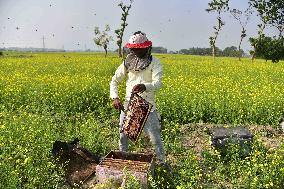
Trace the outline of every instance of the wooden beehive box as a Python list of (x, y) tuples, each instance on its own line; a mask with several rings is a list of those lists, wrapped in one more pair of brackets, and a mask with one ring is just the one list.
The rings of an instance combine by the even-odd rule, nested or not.
[(109, 180), (115, 180), (122, 183), (125, 178), (126, 174), (125, 173), (126, 171), (130, 174), (134, 176), (139, 180), (141, 184), (141, 188), (147, 188), (147, 182), (149, 174), (151, 174), (154, 168), (154, 161), (153, 154), (132, 153), (117, 151), (110, 151), (96, 167), (96, 175), (97, 183), (105, 183)]
[(226, 154), (229, 149), (230, 144), (234, 144), (239, 146), (240, 152), (241, 155), (244, 156), (248, 155), (251, 149), (251, 147), (253, 139), (253, 135), (246, 128), (242, 127), (233, 127), (231, 128), (219, 127), (211, 130), (211, 144), (218, 149), (220, 149), (223, 154)]

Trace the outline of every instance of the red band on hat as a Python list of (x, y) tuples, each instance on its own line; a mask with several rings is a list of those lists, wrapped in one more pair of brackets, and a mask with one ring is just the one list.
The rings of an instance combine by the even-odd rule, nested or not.
[(151, 46), (152, 46), (152, 42), (150, 41), (145, 41), (144, 43), (140, 43), (136, 44), (135, 43), (131, 44), (132, 43), (128, 43), (123, 47), (128, 48), (147, 48)]

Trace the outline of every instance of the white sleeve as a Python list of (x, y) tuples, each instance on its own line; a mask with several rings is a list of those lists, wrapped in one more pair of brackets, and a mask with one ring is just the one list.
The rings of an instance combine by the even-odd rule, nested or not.
[(113, 76), (111, 81), (110, 84), (110, 98), (115, 99), (113, 98), (117, 98), (119, 97), (118, 94), (118, 85), (124, 78), (126, 74), (126, 70), (123, 62), (117, 69), (115, 72), (114, 76)]
[(146, 91), (155, 91), (160, 89), (162, 85), (162, 75), (163, 77), (162, 65), (159, 60), (155, 59), (155, 62), (151, 62), (153, 63), (152, 72), (152, 82), (150, 83), (145, 83)]

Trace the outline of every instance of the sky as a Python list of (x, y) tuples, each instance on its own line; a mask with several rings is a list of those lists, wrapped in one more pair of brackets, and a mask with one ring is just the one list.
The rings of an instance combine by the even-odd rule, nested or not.
[[(95, 45), (93, 40), (94, 36), (94, 29), (97, 25), (102, 31), (107, 23), (110, 25), (111, 30), (109, 34), (113, 36), (114, 41), (110, 43), (109, 48), (111, 51), (117, 49), (114, 30), (119, 28), (121, 23), (121, 10), (118, 6), (119, 0), (13, 0), (0, 0), (0, 47), (32, 47), (43, 48), (43, 41), (46, 48), (55, 48), (69, 50), (103, 50), (102, 48)], [(126, 27), (123, 39), (123, 45), (127, 42), (130, 35), (136, 31), (142, 31), (146, 33), (149, 40), (153, 41), (153, 46), (161, 46), (174, 51), (196, 47), (209, 47), (209, 38), (213, 33), (213, 27), (217, 22), (216, 13), (209, 13), (205, 11), (210, 0), (134, 0), (127, 19), (128, 26)], [(222, 49), (229, 46), (238, 46), (240, 38), (241, 27), (238, 23), (228, 12), (221, 16), (225, 22), (225, 24), (216, 42), (216, 46)], [(255, 37), (257, 34), (257, 26), (260, 22), (255, 12), (251, 17), (247, 27), (247, 33), (249, 37)], [(245, 10), (248, 6), (248, 0), (231, 0), (230, 7)], [(245, 51), (251, 50), (248, 37), (244, 39), (242, 47)], [(270, 27), (265, 33), (272, 34), (277, 31)], [(129, 3), (129, 0), (124, 0), (125, 5)]]

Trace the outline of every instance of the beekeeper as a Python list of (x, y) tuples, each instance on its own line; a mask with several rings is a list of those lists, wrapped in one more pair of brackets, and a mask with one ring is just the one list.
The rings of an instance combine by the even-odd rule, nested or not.
[[(124, 47), (128, 48), (130, 52), (122, 63), (117, 69), (110, 83), (110, 96), (113, 101), (113, 105), (115, 109), (123, 110), (127, 105), (132, 93), (138, 93), (140, 96), (153, 105), (153, 106), (144, 127), (144, 133), (149, 137), (152, 144), (154, 148), (157, 159), (163, 164), (165, 160), (165, 156), (163, 144), (161, 137), (161, 127), (159, 117), (156, 109), (155, 100), (155, 92), (161, 88), (162, 84), (162, 74), (163, 76), (162, 66), (159, 60), (151, 55), (152, 42), (147, 39), (146, 34), (140, 31), (137, 31), (130, 37), (128, 42)], [(124, 104), (123, 105), (118, 93), (118, 85), (127, 75), (126, 88), (126, 95)], [(128, 151), (128, 139), (124, 132), (120, 133), (119, 147), (120, 151)], [(125, 114), (124, 111), (121, 111), (120, 117), (120, 121), (119, 125), (121, 130), (122, 125)]]

